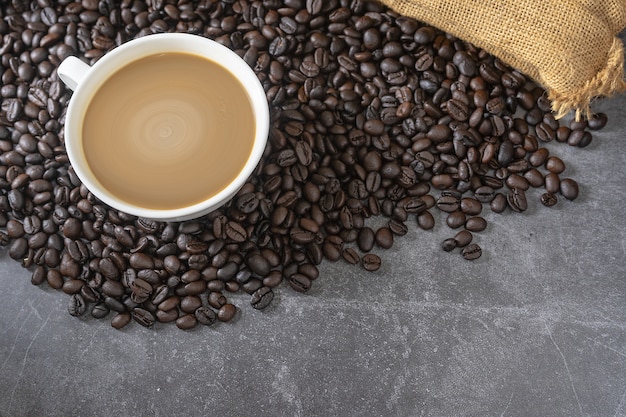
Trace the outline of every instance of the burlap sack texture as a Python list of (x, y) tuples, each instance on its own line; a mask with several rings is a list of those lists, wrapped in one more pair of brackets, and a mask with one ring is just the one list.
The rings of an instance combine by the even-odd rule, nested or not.
[(624, 78), (624, 47), (617, 35), (626, 25), (626, 0), (380, 0), (384, 4), (399, 13), (429, 24), (483, 49), (530, 77), (546, 89), (555, 115), (559, 118), (574, 110), (577, 119), (591, 116), (590, 104), (594, 98), (611, 96), (626, 90)]

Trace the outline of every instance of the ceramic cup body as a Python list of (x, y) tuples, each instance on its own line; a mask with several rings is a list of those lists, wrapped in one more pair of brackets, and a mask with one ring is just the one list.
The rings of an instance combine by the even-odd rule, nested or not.
[[(70, 162), (78, 177), (97, 198), (111, 207), (136, 216), (163, 221), (181, 221), (199, 217), (220, 207), (230, 200), (245, 183), (256, 167), (264, 152), (269, 130), (269, 110), (264, 90), (257, 77), (248, 65), (236, 54), (226, 47), (207, 38), (189, 34), (169, 33), (150, 35), (130, 41), (114, 49), (106, 54), (91, 67), (77, 58), (70, 56), (61, 63), (57, 71), (60, 78), (73, 92), (65, 118), (65, 144)], [(90, 100), (104, 82), (119, 69), (132, 62), (151, 55), (168, 52), (187, 53), (201, 56), (222, 66), (235, 76), (246, 89), (254, 114), (255, 126), (255, 136), (250, 156), (237, 177), (218, 193), (196, 204), (172, 209), (158, 209), (137, 206), (124, 201), (105, 188), (96, 178), (87, 163), (83, 147), (83, 123)]]

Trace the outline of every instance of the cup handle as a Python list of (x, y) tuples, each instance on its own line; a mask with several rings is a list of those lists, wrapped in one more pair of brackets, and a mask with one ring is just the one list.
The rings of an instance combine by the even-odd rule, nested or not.
[(62, 82), (69, 88), (75, 91), (78, 86), (86, 76), (91, 67), (75, 56), (67, 56), (61, 63), (57, 69), (57, 73)]

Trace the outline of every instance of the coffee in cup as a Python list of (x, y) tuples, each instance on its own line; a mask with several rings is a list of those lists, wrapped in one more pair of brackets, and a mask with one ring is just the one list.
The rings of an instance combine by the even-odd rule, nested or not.
[(70, 161), (80, 179), (94, 195), (106, 203), (128, 213), (159, 220), (184, 220), (205, 214), (223, 204), (235, 194), (256, 167), (265, 147), (269, 125), (269, 113), (264, 92), (256, 75), (239, 56), (225, 47), (201, 36), (182, 34), (158, 34), (131, 41), (106, 54), (91, 68), (74, 57), (67, 58), (58, 69), (60, 77), (74, 92), (66, 115), (65, 139)]

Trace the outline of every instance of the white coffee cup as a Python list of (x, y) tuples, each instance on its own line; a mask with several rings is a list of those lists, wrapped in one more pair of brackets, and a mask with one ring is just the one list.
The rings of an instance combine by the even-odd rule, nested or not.
[[(236, 194), (256, 168), (264, 152), (269, 130), (269, 111), (265, 92), (259, 80), (248, 64), (235, 53), (223, 45), (201, 36), (177, 33), (166, 33), (145, 36), (128, 42), (107, 53), (92, 66), (73, 56), (67, 57), (59, 66), (57, 70), (59, 77), (73, 92), (65, 118), (65, 144), (70, 163), (80, 180), (101, 201), (114, 208), (132, 215), (162, 221), (183, 221), (204, 215), (222, 206)], [(245, 88), (253, 110), (255, 123), (255, 135), (251, 153), (239, 175), (218, 193), (196, 204), (172, 209), (157, 209), (135, 205), (121, 199), (106, 189), (94, 175), (85, 157), (82, 134), (83, 121), (89, 102), (98, 89), (115, 71), (134, 61), (145, 57), (168, 52), (195, 54), (220, 64), (236, 77)]]

